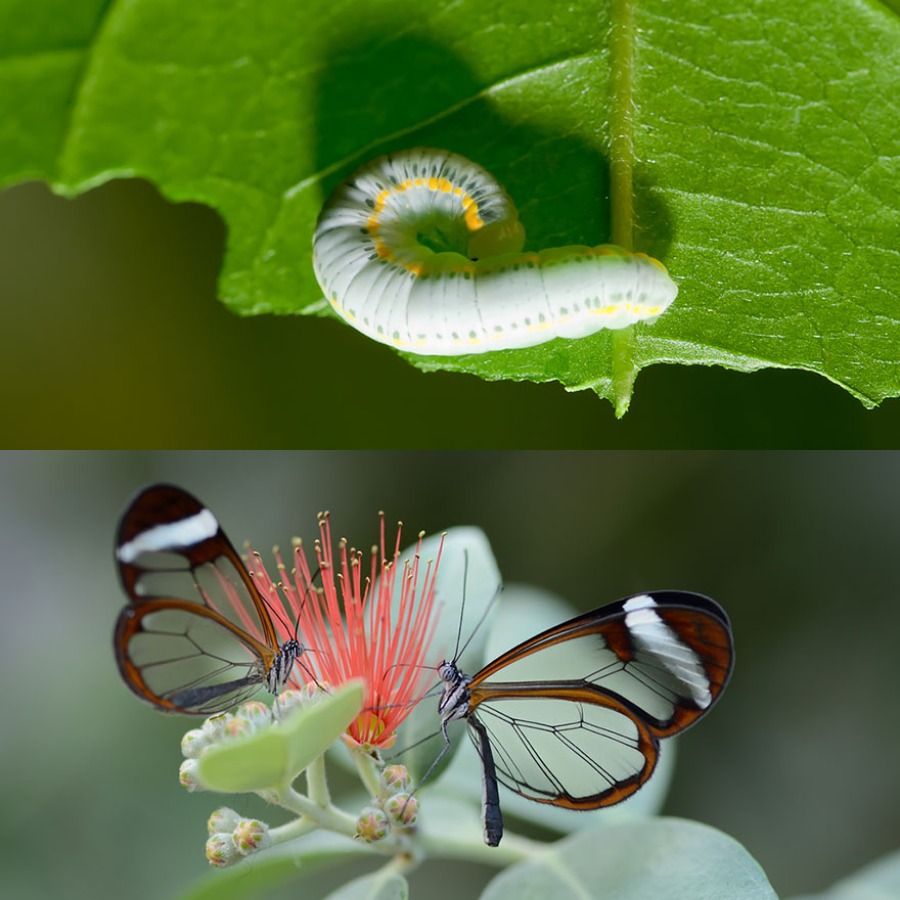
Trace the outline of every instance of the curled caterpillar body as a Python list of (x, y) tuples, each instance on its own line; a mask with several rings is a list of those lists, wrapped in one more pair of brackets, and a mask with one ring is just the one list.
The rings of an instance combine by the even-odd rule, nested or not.
[(639, 321), (653, 321), (674, 301), (678, 290), (662, 264), (648, 256), (612, 245), (563, 247), (523, 253), (524, 231), (510, 197), (487, 171), (463, 157), (447, 151), (420, 148), (382, 156), (359, 169), (335, 190), (322, 209), (313, 239), (313, 259), (317, 281), (336, 312), (354, 327), (375, 340), (405, 351), (427, 355), (457, 355), (531, 346), (559, 337), (579, 339), (602, 329), (620, 329)]

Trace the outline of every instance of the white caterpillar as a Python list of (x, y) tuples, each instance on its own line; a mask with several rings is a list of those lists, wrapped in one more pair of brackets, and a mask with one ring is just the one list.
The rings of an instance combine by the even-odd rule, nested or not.
[(320, 287), (337, 313), (355, 328), (379, 342), (420, 355), (456, 355), (532, 346), (558, 337), (581, 338), (602, 329), (619, 329), (639, 321), (653, 321), (676, 299), (677, 287), (658, 260), (611, 245), (561, 247), (523, 254), (524, 231), (510, 197), (487, 171), (456, 153), (420, 148), (382, 156), (359, 169), (335, 190), (321, 212), (313, 239), (313, 263)]

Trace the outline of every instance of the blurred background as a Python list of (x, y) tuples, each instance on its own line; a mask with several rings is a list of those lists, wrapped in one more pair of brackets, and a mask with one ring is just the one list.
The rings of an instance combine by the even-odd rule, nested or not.
[[(0, 457), (0, 536), (6, 561), (0, 608), (0, 675), (5, 726), (0, 739), (2, 893), (15, 898), (104, 896), (169, 897), (207, 872), (204, 850), (206, 817), (218, 803), (212, 795), (190, 795), (178, 786), (179, 740), (191, 721), (165, 717), (137, 701), (119, 681), (111, 650), (112, 622), (124, 602), (112, 563), (112, 541), (118, 517), (136, 488), (161, 479), (178, 483), (207, 502), (236, 544), (248, 539), (263, 552), (295, 535), (314, 537), (316, 511), (330, 508), (334, 529), (362, 547), (375, 538), (377, 510), (404, 521), (411, 534), (462, 524), (478, 525), (487, 533), (506, 583), (527, 583), (550, 589), (585, 611), (638, 590), (667, 587), (697, 590), (718, 599), (731, 615), (737, 642), (736, 674), (716, 711), (679, 741), (677, 765), (666, 813), (704, 821), (734, 836), (756, 857), (781, 895), (820, 889), (900, 845), (897, 686), (900, 682), (900, 580), (896, 559), (900, 512), (900, 456), (893, 453), (352, 453), (129, 453), (125, 454), (3, 453)], [(437, 862), (412, 877), (414, 895), (434, 897), (434, 885), (447, 884), (457, 897), (472, 895), (494, 870)]]
[(335, 319), (262, 316), (240, 319), (217, 301), (216, 281), (228, 235), (222, 221), (208, 206), (169, 203), (145, 180), (113, 181), (72, 201), (53, 196), (44, 183), (22, 184), (0, 193), (0, 404), (0, 447), (355, 447), (437, 446), (441, 447), (768, 448), (860, 448), (900, 446), (900, 401), (894, 399), (871, 411), (820, 375), (792, 370), (769, 370), (747, 375), (716, 368), (657, 365), (640, 372), (630, 413), (616, 422), (609, 404), (587, 391), (567, 394), (559, 384), (487, 383), (468, 375), (420, 373), (391, 351), (368, 340)]

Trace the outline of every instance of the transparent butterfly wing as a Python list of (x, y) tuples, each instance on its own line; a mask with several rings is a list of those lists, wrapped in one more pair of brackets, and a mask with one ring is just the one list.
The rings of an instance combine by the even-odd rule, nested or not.
[(114, 637), (115, 654), (124, 681), (137, 695), (164, 710), (208, 715), (223, 711), (247, 698), (262, 685), (278, 651), (278, 639), (268, 608), (239, 557), (211, 512), (189, 493), (171, 485), (155, 485), (141, 492), (124, 513), (118, 532), (116, 556), (121, 582), (130, 600), (118, 617)]
[(167, 711), (208, 715), (222, 712), (246, 700), (265, 683), (269, 651), (242, 633), (236, 633), (228, 622), (195, 605), (174, 605), (180, 601), (165, 599), (152, 599), (123, 608), (118, 620), (114, 637), (120, 671), (127, 685), (140, 697)]
[(667, 591), (637, 595), (575, 618), (531, 638), (494, 660), (474, 677), (470, 686), (470, 714), (478, 716), (491, 738), (499, 779), (517, 792), (538, 801), (576, 808), (592, 808), (620, 802), (640, 787), (652, 773), (658, 754), (658, 739), (686, 729), (711, 708), (727, 682), (734, 661), (728, 617), (713, 600), (689, 592)]
[[(594, 696), (589, 703), (567, 698), (560, 689), (558, 697), (498, 696), (482, 703), (478, 709), (478, 718), (488, 731), (499, 781), (529, 799), (573, 809), (591, 809), (620, 802), (639, 788), (651, 775), (658, 756), (658, 742), (646, 725), (610, 700), (609, 705), (599, 705)], [(475, 747), (480, 750), (479, 743), (470, 731)]]
[[(210, 510), (189, 493), (175, 486), (160, 484), (145, 489), (133, 501), (122, 517), (117, 537), (116, 556), (122, 586), (133, 602), (151, 598), (175, 598), (196, 603), (216, 612), (269, 647), (277, 646), (278, 640), (267, 603), (262, 598), (245, 565)], [(283, 618), (283, 608), (274, 610), (276, 617)]]

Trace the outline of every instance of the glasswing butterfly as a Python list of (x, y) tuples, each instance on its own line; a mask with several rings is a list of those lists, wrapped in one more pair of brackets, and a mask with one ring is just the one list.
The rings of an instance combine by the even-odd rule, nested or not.
[(168, 484), (156, 484), (141, 491), (128, 506), (119, 524), (115, 552), (120, 579), (130, 602), (120, 612), (114, 631), (114, 652), (122, 679), (135, 694), (163, 711), (210, 716), (238, 705), (263, 686), (274, 695), (284, 686), (304, 648), (290, 631), (285, 618), (263, 598), (248, 571), (211, 511), (185, 490)]
[(711, 709), (725, 688), (733, 667), (733, 640), (728, 616), (716, 602), (695, 592), (661, 591), (635, 595), (571, 619), (515, 646), (470, 677), (458, 669), (457, 660), (443, 661), (438, 670), (443, 690), (438, 708), (445, 745), (431, 769), (449, 749), (448, 723), (462, 718), (483, 763), (483, 815), (485, 844), (497, 847), (504, 832), (497, 781), (530, 800), (571, 809), (589, 810), (618, 804), (636, 792), (651, 776), (659, 757), (659, 740), (684, 731)]

